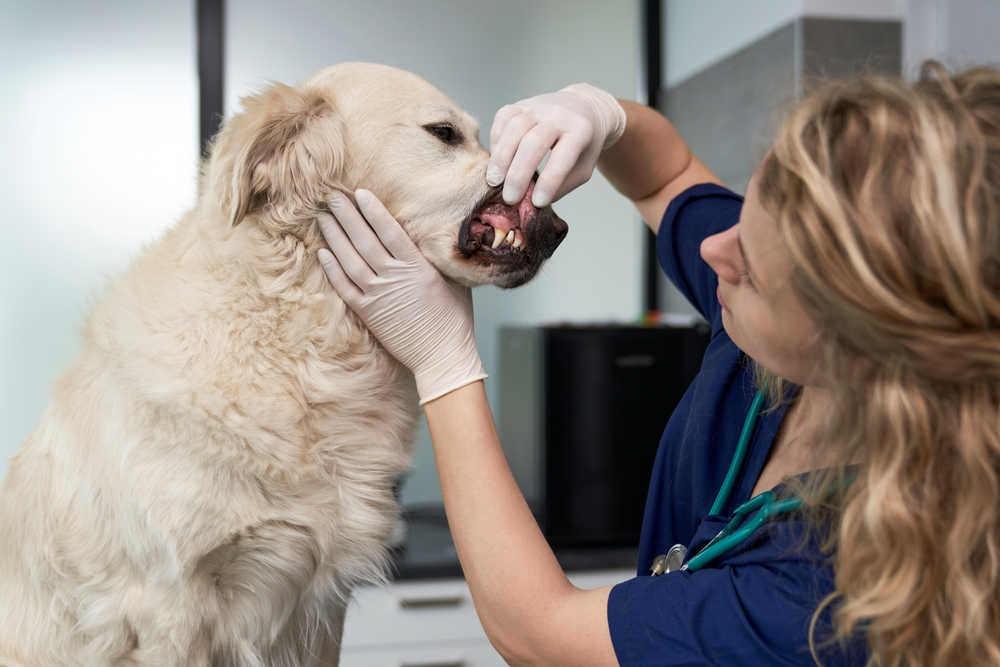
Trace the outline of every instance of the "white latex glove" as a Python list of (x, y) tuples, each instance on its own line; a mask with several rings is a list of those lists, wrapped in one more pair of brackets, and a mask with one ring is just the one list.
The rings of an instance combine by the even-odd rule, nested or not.
[(495, 186), (504, 181), (503, 198), (509, 204), (519, 202), (523, 197), (533, 176), (546, 153), (551, 149), (549, 160), (540, 174), (532, 195), (532, 204), (541, 209), (590, 179), (601, 152), (614, 144), (625, 133), (626, 115), (621, 105), (610, 93), (585, 83), (576, 83), (559, 91), (526, 99), (500, 108), (495, 116), (490, 135), (491, 156), (486, 175), (488, 185)]
[(474, 338), (471, 291), (444, 278), (422, 255), (409, 237), (380, 201), (368, 190), (356, 190), (355, 196), (360, 212), (345, 195), (337, 193), (328, 201), (332, 215), (323, 214), (317, 219), (332, 253), (321, 248), (319, 259), (330, 281), (338, 293), (390, 353), (414, 373), (421, 405), (462, 386), (486, 377)]

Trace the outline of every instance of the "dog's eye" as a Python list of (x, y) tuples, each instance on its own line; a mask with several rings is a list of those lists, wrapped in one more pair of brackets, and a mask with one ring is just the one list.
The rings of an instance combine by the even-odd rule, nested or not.
[(462, 142), (462, 136), (458, 130), (453, 126), (449, 124), (429, 124), (423, 128), (445, 144), (452, 145), (458, 144)]

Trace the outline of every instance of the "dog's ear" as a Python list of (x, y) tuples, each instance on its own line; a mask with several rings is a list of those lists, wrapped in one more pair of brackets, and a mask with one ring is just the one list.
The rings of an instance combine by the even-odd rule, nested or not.
[(342, 123), (330, 100), (315, 90), (300, 90), (281, 84), (277, 84), (263, 92), (243, 99), (244, 111), (230, 120), (213, 145), (210, 171), (213, 188), (223, 211), (231, 226), (240, 223), (244, 218), (265, 208), (276, 222), (294, 222), (313, 215), (324, 205), (327, 197), (339, 184), (345, 149)]

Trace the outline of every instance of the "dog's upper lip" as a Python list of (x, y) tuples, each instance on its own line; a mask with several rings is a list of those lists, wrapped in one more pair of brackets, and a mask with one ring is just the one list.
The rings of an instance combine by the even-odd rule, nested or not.
[(499, 204), (503, 204), (502, 191), (502, 185), (489, 188), (474, 206), (469, 214), (463, 222), (459, 231), (458, 248), (463, 254), (470, 255), (480, 247), (478, 240), (471, 237), (470, 232), (471, 225), (474, 220), (478, 218), (483, 209), (489, 206)]
[(466, 221), (471, 222), (482, 210), (488, 206), (499, 204), (505, 204), (502, 195), (503, 190), (501, 186), (494, 186), (489, 189), (475, 206)]

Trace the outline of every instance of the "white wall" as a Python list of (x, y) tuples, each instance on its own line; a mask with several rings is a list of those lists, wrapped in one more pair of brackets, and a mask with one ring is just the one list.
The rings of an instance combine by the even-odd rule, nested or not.
[[(427, 0), (406, 3), (388, 0), (350, 1), (301, 0), (276, 10), (272, 0), (230, 0), (227, 15), (227, 115), (235, 112), (240, 97), (272, 80), (292, 83), (331, 63), (356, 60), (380, 62), (418, 72), (478, 118), (485, 142), (495, 110), (506, 103), (584, 79), (623, 97), (634, 97), (638, 79), (639, 47), (638, 1), (578, 0), (569, 12), (561, 0), (508, 0), (492, 3)], [(499, 379), (498, 332), (502, 324), (592, 320), (635, 320), (641, 308), (641, 224), (630, 203), (616, 194), (599, 175), (588, 184), (556, 204), (555, 209), (570, 225), (569, 235), (535, 281), (517, 290), (503, 291), (488, 287), (474, 290), (477, 336), (484, 363), (490, 376), (486, 386), (496, 411)], [(416, 465), (403, 490), (406, 503), (441, 501), (428, 433), (421, 423), (416, 450)]]
[[(143, 243), (152, 239), (193, 203), (196, 189), (198, 129), (194, 2), (95, 0), (85, 3), (0, 0), (0, 52), (4, 57), (5, 104), (0, 107), (0, 189), (7, 213), (4, 242), (0, 247), (0, 472), (36, 423), (48, 400), (49, 387), (77, 352), (79, 326), (106, 278), (120, 271)], [(631, 0), (609, 3), (593, 0), (575, 3), (570, 13), (559, 0), (480, 3), (427, 0), (418, 3), (303, 0), (277, 5), (269, 0), (230, 0), (227, 4), (227, 111), (231, 113), (240, 96), (273, 80), (295, 83), (319, 68), (341, 60), (372, 60), (411, 69), (433, 82), (478, 117), (485, 137), (494, 112), (501, 104), (585, 79), (627, 98), (636, 94), (638, 61), (638, 2)], [(639, 313), (641, 228), (631, 207), (599, 177), (555, 207), (571, 226), (568, 238), (535, 284), (511, 292), (483, 288), (476, 293), (478, 331), (484, 362), (492, 375), (487, 388), (495, 396), (499, 371), (496, 356), (498, 327), (503, 323), (634, 318)], [(437, 499), (438, 488), (425, 431), (418, 447), (418, 466), (406, 493), (411, 502)]]
[(943, 39), (939, 41), (939, 55), (943, 56), (952, 66), (961, 67), (986, 63), (996, 65), (1000, 64), (1000, 3), (995, 0), (937, 0), (939, 15), (944, 15), (938, 25), (943, 24)]
[(142, 244), (170, 224), (193, 202), (196, 189), (198, 138), (193, 6), (189, 3), (135, 2), (131, 0), (94, 0), (84, 3), (3, 0), (0, 4), (0, 56), (3, 66), (4, 101), (0, 108), (0, 197), (5, 211), (0, 249), (0, 476), (5, 472), (8, 459), (35, 425), (48, 400), (49, 387), (76, 353), (82, 317), (107, 276), (119, 270)]
[(662, 69), (665, 86), (673, 86), (737, 51), (796, 17), (802, 15), (802, 0), (769, 0), (765, 2), (747, 2), (743, 0), (663, 0), (663, 60)]
[(801, 16), (814, 16), (877, 19), (901, 19), (905, 16), (907, 0), (769, 0), (761, 2), (747, 2), (743, 0), (663, 0), (664, 39), (663, 66), (665, 85), (672, 86), (730, 55), (777, 28)]
[[(75, 4), (56, 0), (0, 0), (0, 54), (4, 63), (4, 104), (0, 106), (0, 192), (6, 211), (4, 243), (0, 244), (0, 474), (45, 407), (50, 385), (75, 354), (81, 320), (106, 278), (121, 269), (140, 246), (178, 218), (195, 198), (197, 158), (197, 91), (193, 2), (98, 0)], [(377, 60), (418, 71), (479, 117), (485, 137), (494, 110), (504, 102), (586, 79), (624, 97), (635, 96), (639, 58), (637, 1), (577, 1), (568, 12), (563, 1), (510, 0), (500, 3), (306, 1), (278, 5), (260, 0), (229, 0), (228, 97), (230, 111), (239, 96), (271, 79), (294, 82), (330, 62), (349, 59)], [(994, 29), (1000, 22), (1000, 4), (993, 0), (779, 0), (749, 4), (739, 0), (665, 0), (665, 77), (674, 84), (798, 15), (904, 17), (905, 62), (909, 74), (924, 57), (937, 57), (954, 66), (1000, 61)], [(567, 240), (536, 282), (510, 293), (484, 287), (476, 292), (477, 326), (492, 395), (496, 396), (498, 327), (503, 323), (632, 318), (640, 312), (641, 230), (630, 207), (599, 177), (555, 206), (572, 227)], [(436, 482), (424, 433), (408, 498), (415, 502), (432, 498)]]
[(1000, 24), (1000, 3), (995, 0), (907, 0), (906, 23), (904, 27), (904, 67), (907, 78), (916, 78), (921, 62), (928, 58), (938, 59), (951, 69), (960, 69), (974, 65), (987, 64), (1000, 65), (1000, 38), (996, 35)]
[(977, 64), (1000, 64), (1000, 38), (996, 35), (1000, 22), (1000, 3), (995, 0), (770, 0), (766, 2), (746, 2), (742, 0), (663, 0), (664, 45), (662, 66), (666, 85), (672, 86), (728, 56), (782, 25), (801, 16), (854, 18), (880, 20), (896, 19), (903, 21), (903, 75), (911, 79), (917, 75), (920, 63), (927, 58), (937, 58), (954, 70)]

